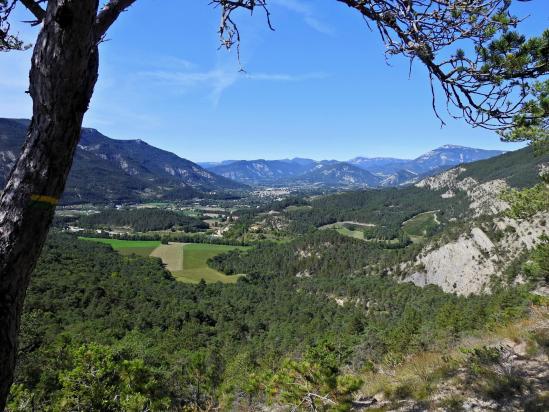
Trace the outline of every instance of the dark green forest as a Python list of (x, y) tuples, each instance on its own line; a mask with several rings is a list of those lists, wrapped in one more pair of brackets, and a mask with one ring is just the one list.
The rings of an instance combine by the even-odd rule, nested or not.
[(400, 232), (401, 223), (420, 213), (439, 209), (439, 214), (444, 221), (465, 216), (468, 211), (468, 203), (463, 193), (452, 199), (443, 199), (438, 192), (414, 187), (406, 188), (350, 192), (317, 198), (311, 201), (312, 209), (305, 209), (288, 212), (288, 216), (292, 221), (291, 229), (296, 232), (304, 233), (312, 227), (318, 227), (340, 221), (354, 221), (376, 225), (374, 236), (384, 237), (389, 239), (397, 237)]
[(263, 243), (248, 251), (234, 251), (214, 257), (210, 262), (210, 266), (227, 274), (238, 274), (236, 273), (278, 275), (283, 274), (291, 276), (312, 274), (338, 278), (359, 274), (373, 274), (386, 275), (388, 270), (399, 263), (412, 259), (421, 250), (419, 245), (402, 246), (381, 242), (367, 242), (343, 236), (334, 231), (327, 230), (313, 232), (288, 243), (277, 244), (271, 243)]
[[(334, 253), (320, 259), (314, 277), (295, 277), (295, 271), (301, 267), (281, 262), (299, 260), (293, 253), (305, 244), (286, 245), (263, 263), (247, 263), (254, 269), (234, 285), (210, 284), (188, 285), (176, 282), (157, 259), (118, 255), (108, 246), (79, 240), (69, 235), (51, 234), (28, 290), (20, 337), (18, 368), (8, 410), (100, 410), (109, 411), (182, 409), (218, 405), (228, 410), (236, 403), (246, 405), (268, 401), (272, 393), (265, 388), (291, 384), (286, 381), (297, 377), (304, 364), (316, 371), (310, 378), (319, 384), (333, 386), (343, 401), (359, 380), (348, 375), (349, 368), (358, 371), (377, 361), (452, 343), (463, 334), (499, 325), (523, 315), (533, 297), (523, 288), (496, 289), (492, 295), (461, 297), (446, 294), (434, 286), (423, 288), (398, 283), (384, 275), (367, 276), (352, 272), (364, 262), (360, 256), (353, 264), (353, 244), (335, 233), (323, 232), (310, 239), (310, 244), (350, 250), (349, 255)], [(341, 305), (334, 299), (343, 295), (347, 302)], [(265, 253), (260, 246), (254, 253)], [(380, 253), (372, 246), (371, 254)]]
[(175, 229), (182, 230), (188, 232), (194, 232), (207, 229), (208, 225), (200, 219), (186, 215), (182, 213), (168, 210), (148, 208), (143, 208), (139, 209), (124, 209), (120, 210), (112, 209), (107, 209), (95, 214), (81, 216), (78, 220), (78, 225), (85, 228), (107, 228), (112, 226), (125, 227), (130, 227), (135, 231), (142, 232), (158, 230)]

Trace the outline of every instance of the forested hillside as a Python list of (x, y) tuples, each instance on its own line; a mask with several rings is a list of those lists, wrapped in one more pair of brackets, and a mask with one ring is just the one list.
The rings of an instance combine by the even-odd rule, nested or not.
[[(546, 298), (538, 295), (549, 278), (546, 203), (517, 220), (509, 211), (515, 189), (536, 185), (540, 166), (548, 157), (536, 157), (527, 149), (455, 168), (409, 187), (352, 191), (320, 196), (296, 195), (234, 209), (176, 210), (158, 203), (154, 209), (134, 207), (62, 214), (46, 245), (28, 291), (22, 323), (17, 372), (7, 410), (101, 410), (116, 411), (253, 410), (279, 407), (298, 408), (308, 396), (319, 396), (313, 403), (318, 410), (351, 410), (377, 402), (394, 409), (404, 402), (415, 407), (428, 399), (432, 407), (465, 403), (454, 398), (460, 384), (497, 409), (506, 405), (546, 405), (540, 394), (543, 377), (531, 382), (493, 374), (515, 349), (493, 350), (490, 345), (467, 346), (469, 352), (459, 352), (470, 335), (483, 336), (506, 329), (548, 308)], [(100, 236), (154, 241), (176, 251), (180, 246), (168, 242), (193, 242), (247, 246), (200, 260), (204, 272), (217, 270), (218, 279), (239, 279), (232, 284), (184, 284), (164, 268), (172, 267), (136, 248), (118, 253), (106, 244), (79, 240), (75, 236), (58, 232), (69, 224), (94, 231), (124, 229), (118, 234), (103, 232)], [(474, 377), (485, 386), (468, 387), (466, 378), (451, 383), (452, 391), (440, 394), (441, 387), (454, 373)], [(532, 353), (541, 354), (545, 335), (537, 330), (520, 334), (520, 339), (531, 339)], [(212, 211), (221, 230), (214, 233), (205, 221), (195, 217)], [(412, 368), (424, 368), (421, 377), (404, 377), (411, 358)], [(198, 258), (181, 250), (180, 270)], [(424, 352), (433, 358), (421, 359)]]
[[(278, 266), (279, 258), (269, 259), (274, 268), (258, 267), (259, 275), (250, 275), (233, 285), (187, 285), (175, 282), (156, 259), (119, 255), (107, 246), (77, 240), (69, 235), (52, 235), (48, 241), (28, 292), (22, 326), (18, 368), (8, 410), (17, 410), (31, 404), (37, 410), (134, 410), (194, 407), (205, 408), (220, 403), (223, 411), (239, 406), (245, 409), (277, 400), (276, 392), (265, 392), (266, 387), (290, 388), (299, 381), (303, 367), (312, 368), (311, 385), (330, 388), (343, 405), (351, 401), (350, 394), (360, 386), (360, 371), (378, 362), (422, 350), (446, 347), (464, 334), (505, 323), (526, 313), (531, 297), (524, 287), (496, 289), (493, 294), (466, 298), (445, 294), (435, 287), (420, 288), (409, 284), (400, 284), (384, 276), (359, 276), (351, 273), (352, 265), (341, 265), (345, 257), (326, 257), (325, 270), (313, 279), (294, 276), (293, 269)], [(347, 241), (327, 234), (319, 238), (320, 246)], [(299, 402), (304, 394), (298, 385), (285, 402)]]
[(496, 179), (504, 179), (512, 187), (520, 188), (532, 186), (539, 182), (540, 165), (549, 163), (549, 153), (535, 153), (531, 146), (520, 150), (509, 152), (491, 159), (483, 160), (468, 164), (464, 168), (466, 169), (460, 177), (463, 179), (471, 177), (481, 183)]
[(359, 274), (369, 274), (386, 275), (390, 268), (414, 257), (419, 252), (419, 248), (404, 242), (400, 243), (391, 243), (383, 241), (366, 242), (341, 235), (331, 230), (323, 230), (308, 234), (291, 242), (278, 244), (269, 243), (261, 244), (250, 251), (244, 252), (235, 251), (213, 258), (209, 265), (227, 274), (236, 274), (240, 273), (277, 275), (284, 274), (301, 277), (326, 276), (338, 279)]
[[(0, 412), (375, 412), (390, 411), (549, 412), (549, 33), (544, 6), (528, 0), (210, 0), (207, 8), (197, 2), (149, 2), (133, 0), (0, 0), (0, 52), (15, 52), (0, 67), (0, 92), (7, 112), (30, 119), (0, 118), (0, 329)], [(507, 152), (446, 144), (412, 159), (357, 157), (348, 161), (332, 160), (376, 152), (406, 157), (440, 138), (433, 116), (443, 125), (457, 119), (476, 131), (454, 125), (444, 134), (462, 144), (490, 145), (489, 136), (525, 149)], [(218, 160), (200, 165), (137, 139), (114, 140), (83, 124), (91, 119), (126, 137), (142, 133), (188, 156)], [(235, 53), (230, 60), (212, 52), (210, 32), (221, 49)], [(427, 89), (409, 82), (416, 71), (425, 77)], [(275, 155), (283, 160), (220, 160)], [(370, 51), (384, 53), (390, 71)], [(391, 74), (408, 72), (408, 82)], [(260, 25), (244, 19), (260, 15)]]

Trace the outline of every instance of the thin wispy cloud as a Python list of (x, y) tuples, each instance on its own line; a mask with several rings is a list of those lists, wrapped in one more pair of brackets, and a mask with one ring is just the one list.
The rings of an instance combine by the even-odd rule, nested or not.
[(320, 33), (330, 35), (334, 33), (333, 27), (331, 27), (316, 16), (314, 8), (311, 4), (302, 0), (271, 0), (270, 3), (276, 6), (279, 6), (298, 14), (302, 16), (305, 23), (314, 30)]
[(157, 70), (140, 72), (138, 76), (147, 78), (150, 81), (155, 81), (183, 91), (193, 88), (204, 87), (209, 89), (208, 94), (215, 107), (218, 104), (224, 91), (235, 84), (240, 81), (257, 81), (280, 82), (297, 82), (327, 78), (326, 74), (322, 73), (289, 74), (283, 73), (256, 73), (240, 72), (234, 69), (225, 69), (217, 68), (211, 70), (200, 72)]

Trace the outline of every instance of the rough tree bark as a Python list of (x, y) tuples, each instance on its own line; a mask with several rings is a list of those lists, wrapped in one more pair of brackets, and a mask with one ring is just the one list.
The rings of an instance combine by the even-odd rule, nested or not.
[(94, 26), (98, 8), (98, 0), (50, 0), (43, 21), (43, 27), (36, 42), (32, 58), (29, 91), (33, 101), (33, 116), (21, 156), (12, 171), (0, 199), (0, 412), (4, 409), (13, 378), (17, 347), (17, 336), (24, 299), (30, 276), (45, 241), (58, 199), (62, 194), (71, 165), (74, 152), (78, 144), (83, 116), (87, 109), (98, 75), (98, 37)]

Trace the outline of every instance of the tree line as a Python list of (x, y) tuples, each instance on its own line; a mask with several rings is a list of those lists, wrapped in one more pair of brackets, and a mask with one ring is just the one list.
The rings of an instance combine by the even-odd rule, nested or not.
[(79, 217), (77, 221), (78, 225), (85, 228), (104, 229), (114, 226), (123, 227), (130, 227), (137, 232), (144, 232), (169, 229), (182, 230), (186, 232), (193, 232), (208, 229), (208, 224), (201, 220), (195, 217), (189, 216), (183, 213), (169, 210), (153, 208), (136, 208), (134, 209), (107, 209), (100, 212)]

